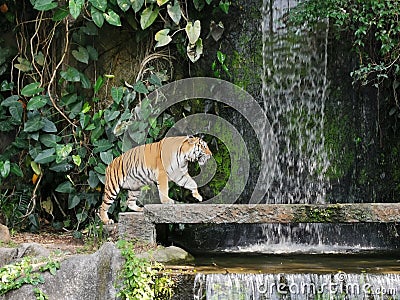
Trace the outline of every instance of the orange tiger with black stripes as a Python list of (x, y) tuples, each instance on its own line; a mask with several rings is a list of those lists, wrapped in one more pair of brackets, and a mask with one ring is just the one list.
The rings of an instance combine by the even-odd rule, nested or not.
[(99, 214), (100, 218), (104, 224), (112, 224), (113, 220), (109, 219), (107, 212), (109, 208), (116, 198), (121, 189), (128, 189), (128, 207), (134, 211), (143, 211), (143, 208), (137, 205), (136, 201), (139, 196), (143, 186), (150, 183), (156, 183), (159, 193), (161, 203), (174, 203), (174, 201), (168, 197), (168, 181), (172, 181), (185, 188), (191, 190), (193, 197), (202, 202), (202, 197), (198, 191), (196, 182), (192, 179), (188, 173), (188, 162), (193, 162), (197, 161), (201, 166), (210, 158), (212, 154), (208, 147), (207, 143), (198, 137), (188, 136), (179, 136), (175, 137), (166, 137), (158, 142), (134, 147), (112, 161), (106, 169), (106, 175), (103, 201), (99, 210)]

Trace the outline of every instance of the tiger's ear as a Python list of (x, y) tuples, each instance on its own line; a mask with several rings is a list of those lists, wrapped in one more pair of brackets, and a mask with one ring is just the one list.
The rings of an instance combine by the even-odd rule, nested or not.
[(189, 135), (187, 139), (187, 140), (189, 144), (193, 144), (197, 142), (198, 138), (192, 135)]

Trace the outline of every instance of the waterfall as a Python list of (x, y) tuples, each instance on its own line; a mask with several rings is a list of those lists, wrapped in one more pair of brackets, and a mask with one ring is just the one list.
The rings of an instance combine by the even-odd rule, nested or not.
[(298, 0), (264, 0), (262, 13), (263, 61), (264, 73), (262, 87), (264, 105), (279, 145), (278, 164), (272, 187), (268, 190), (267, 203), (324, 203), (327, 183), (324, 175), (329, 165), (324, 144), (323, 126), (324, 120), (324, 111), (327, 87), (327, 45), (328, 27), (326, 23), (322, 23), (320, 28), (314, 32), (307, 31), (301, 28), (294, 28), (287, 23), (287, 15), (297, 4)]
[(269, 299), (273, 300), (284, 299), (300, 300), (307, 299), (352, 299), (356, 300), (360, 299), (395, 299), (400, 292), (400, 274), (350, 274), (339, 272), (333, 275), (329, 274), (206, 274), (199, 274), (195, 277), (194, 290), (194, 299), (205, 299), (222, 300), (233, 299), (254, 300)]

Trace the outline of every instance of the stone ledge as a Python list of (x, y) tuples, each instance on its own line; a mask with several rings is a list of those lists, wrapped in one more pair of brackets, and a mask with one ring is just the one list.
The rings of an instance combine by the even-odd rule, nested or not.
[(146, 205), (143, 213), (129, 212), (120, 214), (118, 229), (120, 238), (131, 239), (138, 238), (153, 243), (166, 238), (166, 224), (227, 224), (231, 223), (242, 224), (254, 224), (277, 223), (285, 224), (292, 223), (359, 223), (363, 222), (386, 223), (393, 223), (400, 222), (400, 203), (368, 203), (334, 204), (223, 204), (205, 204), (175, 204), (171, 205), (161, 204), (154, 204)]
[(269, 223), (347, 223), (370, 222), (400, 222), (400, 203), (348, 203), (344, 204), (239, 204), (178, 204), (170, 205), (154, 204), (145, 206), (144, 213), (144, 218), (147, 222), (155, 224), (173, 224), (184, 223), (191, 224), (208, 223), (215, 224), (238, 223), (246, 224)]

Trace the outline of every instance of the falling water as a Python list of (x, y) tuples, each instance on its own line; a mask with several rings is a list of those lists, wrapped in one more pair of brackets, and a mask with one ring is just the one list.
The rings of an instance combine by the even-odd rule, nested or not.
[(352, 299), (356, 300), (360, 299), (396, 299), (400, 292), (400, 274), (348, 274), (340, 272), (334, 275), (328, 274), (211, 274), (207, 275), (201, 274), (197, 275), (195, 279), (194, 290), (194, 299), (211, 299), (216, 300), (239, 299), (247, 300), (276, 299)]
[[(264, 0), (262, 13), (263, 59), (264, 72), (262, 90), (265, 108), (268, 114), (274, 135), (278, 142), (279, 148), (277, 159), (277, 165), (272, 184), (267, 193), (266, 203), (324, 203), (328, 184), (324, 175), (329, 166), (323, 135), (324, 114), (327, 86), (327, 52), (328, 24), (324, 23), (314, 33), (304, 29), (291, 27), (287, 19), (288, 13), (298, 4), (298, 0)], [(299, 224), (294, 226), (281, 224), (266, 224), (261, 226), (267, 238), (264, 243), (257, 243), (256, 247), (263, 246), (265, 251), (280, 252), (286, 249), (290, 252), (298, 251), (301, 236), (311, 236), (305, 249), (320, 248), (326, 251), (321, 235), (322, 224)]]
[[(329, 164), (324, 144), (323, 128), (324, 118), (324, 110), (327, 86), (326, 74), (327, 66), (327, 29), (320, 28), (313, 33), (301, 28), (292, 28), (287, 21), (287, 15), (297, 4), (298, 0), (264, 0), (262, 13), (263, 55), (264, 74), (263, 79), (263, 94), (264, 104), (275, 136), (278, 141), (279, 151), (272, 187), (268, 190), (267, 203), (323, 203), (325, 198), (327, 183), (324, 176)], [(325, 23), (320, 26), (328, 28)]]
[[(321, 22), (320, 27), (312, 31), (291, 27), (287, 17), (290, 10), (295, 7), (301, 0), (263, 0), (262, 20), (263, 60), (264, 71), (262, 79), (263, 104), (279, 147), (276, 162), (275, 172), (271, 172), (272, 180), (265, 198), (265, 203), (325, 203), (327, 191), (330, 187), (325, 175), (329, 166), (328, 156), (323, 133), (328, 84), (327, 79), (327, 70), (328, 22)], [(194, 299), (241, 299), (246, 300), (283, 299), (397, 299), (400, 292), (400, 274), (370, 274), (354, 269), (347, 273), (326, 274), (317, 272), (276, 273), (267, 269), (258, 274), (236, 273), (216, 274), (196, 274), (194, 286)], [(398, 249), (397, 226), (386, 224), (264, 224), (235, 227), (231, 225), (221, 232), (214, 232), (208, 228), (209, 235), (207, 241), (212, 241), (211, 235), (218, 236), (218, 244), (209, 246), (223, 251), (270, 254), (307, 253), (353, 253), (359, 251)]]

